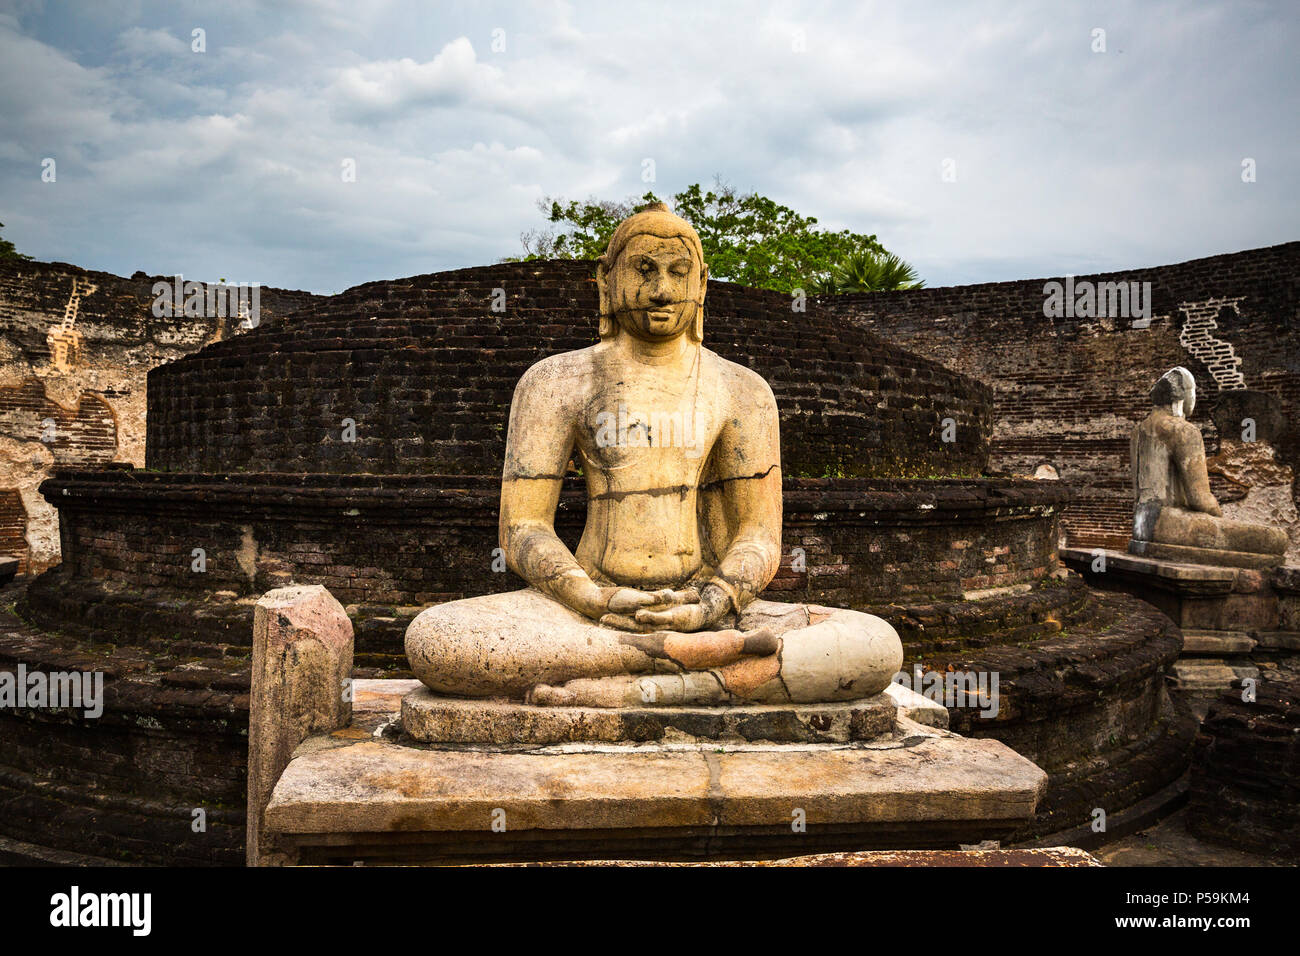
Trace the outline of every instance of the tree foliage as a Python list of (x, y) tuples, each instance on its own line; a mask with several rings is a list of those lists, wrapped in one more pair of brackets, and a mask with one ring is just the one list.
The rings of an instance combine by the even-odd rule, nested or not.
[[(30, 260), (32, 256), (18, 253), (13, 242), (0, 238), (0, 259), (11, 259)], [(0, 229), (3, 229), (4, 224), (0, 222)]]
[[(719, 181), (706, 191), (697, 183), (674, 195), (672, 209), (696, 228), (713, 278), (785, 292), (802, 289), (808, 292), (839, 291), (837, 277), (845, 264), (890, 259), (905, 268), (914, 282), (916, 273), (900, 259), (886, 252), (874, 236), (843, 230), (835, 232), (817, 228), (817, 221), (756, 193), (743, 193)], [(593, 199), (579, 201), (544, 198), (537, 204), (553, 227), (523, 233), (524, 255), (512, 261), (556, 258), (593, 259), (602, 254), (615, 227), (622, 219), (660, 199), (651, 191), (638, 199), (631, 197), (621, 202)]]

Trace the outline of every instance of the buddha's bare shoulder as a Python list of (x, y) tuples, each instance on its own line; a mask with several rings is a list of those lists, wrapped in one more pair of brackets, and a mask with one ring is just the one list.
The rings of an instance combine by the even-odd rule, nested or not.
[(725, 359), (706, 348), (701, 350), (703, 366), (707, 374), (715, 377), (719, 387), (732, 396), (737, 404), (744, 406), (758, 405), (775, 408), (775, 398), (767, 381), (758, 373), (749, 368)]
[(596, 351), (601, 347), (597, 345), (588, 348), (555, 354), (540, 360), (528, 368), (518, 383), (517, 394), (530, 398), (538, 398), (548, 394), (568, 396), (573, 396), (575, 391), (589, 382), (596, 367)]

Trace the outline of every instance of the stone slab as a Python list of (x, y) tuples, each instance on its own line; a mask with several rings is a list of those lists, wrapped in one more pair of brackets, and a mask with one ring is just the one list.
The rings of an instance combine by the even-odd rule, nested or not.
[(1261, 630), (1253, 632), (1253, 636), (1257, 642), (1259, 648), (1265, 650), (1281, 650), (1300, 651), (1300, 632), (1277, 630)]
[(1254, 650), (1257, 642), (1248, 634), (1237, 631), (1183, 629), (1184, 645), (1183, 654), (1219, 656), (1228, 655), (1247, 654)]
[(1087, 851), (1073, 847), (1061, 847), (977, 850), (886, 850), (812, 854), (766, 860), (678, 861), (603, 860), (557, 861), (487, 864), (502, 867), (719, 867), (723, 868), (778, 867), (814, 868), (821, 867), (974, 867), (982, 868), (1027, 867), (1099, 867), (1104, 865)]
[(890, 697), (898, 708), (898, 714), (919, 724), (945, 730), (949, 728), (949, 714), (947, 708), (941, 704), (928, 698), (914, 690), (899, 683), (891, 683), (884, 693)]
[(1218, 662), (1196, 662), (1180, 660), (1173, 665), (1173, 670), (1176, 680), (1176, 688), (1181, 691), (1198, 692), (1210, 691), (1217, 692), (1228, 689), (1238, 676), (1233, 668)]
[(402, 698), (423, 686), (420, 681), (413, 679), (379, 678), (381, 679), (354, 679), (353, 684), (353, 712), (400, 713)]
[(772, 745), (737, 748), (694, 745), (631, 747), (589, 745), (521, 752), (433, 749), (380, 738), (357, 739), (344, 732), (306, 742), (281, 776), (265, 813), (266, 827), (278, 835), (449, 832), (493, 836), (493, 820), (502, 819), (509, 831), (666, 831), (683, 828), (774, 827), (789, 832), (794, 811), (802, 810), (809, 828), (848, 824), (861, 827), (965, 821), (1004, 830), (1029, 819), (1047, 785), (1044, 771), (996, 740), (963, 738), (903, 720), (900, 733), (881, 743), (846, 745)]
[[(827, 743), (869, 740), (894, 731), (898, 704), (885, 693), (859, 701), (825, 704), (706, 707), (643, 707), (637, 708), (545, 707), (498, 699), (467, 699), (444, 697), (421, 686), (402, 698), (402, 725), (407, 735), (419, 742), (443, 744), (545, 745), (575, 742), (643, 742), (766, 741), (784, 743)], [(921, 712), (926, 709), (909, 700), (910, 707)]]
[(1127, 549), (1132, 554), (1157, 560), (1212, 566), (1221, 566), (1254, 569), (1271, 569), (1283, 564), (1285, 554), (1259, 554), (1175, 545), (1146, 541), (1131, 540)]
[(1112, 574), (1125, 579), (1140, 579), (1150, 586), (1183, 594), (1202, 596), (1231, 594), (1236, 584), (1238, 573), (1236, 568), (1194, 564), (1132, 555), (1109, 549), (1097, 549), (1105, 552), (1106, 568), (1105, 572), (1094, 572), (1091, 567), (1097, 555), (1094, 550), (1081, 548), (1062, 548), (1059, 553), (1062, 560), (1071, 568), (1084, 574), (1090, 582), (1099, 581)]

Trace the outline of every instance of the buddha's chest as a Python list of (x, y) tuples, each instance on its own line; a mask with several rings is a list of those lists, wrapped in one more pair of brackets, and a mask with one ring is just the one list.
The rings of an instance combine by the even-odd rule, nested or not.
[(579, 424), (578, 445), (589, 466), (608, 474), (612, 486), (647, 484), (695, 484), (723, 424), (724, 411), (716, 395), (700, 390), (696, 379), (664, 380), (620, 378), (603, 385), (589, 397)]

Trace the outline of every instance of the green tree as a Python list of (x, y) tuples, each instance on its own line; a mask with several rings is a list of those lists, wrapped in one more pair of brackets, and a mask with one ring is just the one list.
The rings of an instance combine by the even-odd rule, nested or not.
[[(0, 238), (0, 259), (9, 259), (30, 260), (32, 257), (17, 252), (13, 242)], [(0, 222), (0, 229), (3, 229), (4, 224)]]
[[(816, 217), (806, 217), (757, 193), (742, 193), (719, 180), (707, 192), (697, 183), (674, 195), (672, 205), (676, 213), (691, 223), (698, 232), (713, 278), (785, 292), (801, 288), (810, 293), (838, 291), (834, 277), (837, 267), (851, 258), (888, 255), (873, 235), (818, 229)], [(594, 259), (604, 252), (610, 235), (622, 219), (660, 199), (651, 191), (640, 197), (619, 202), (591, 199), (584, 202), (544, 198), (537, 205), (555, 227), (523, 233), (524, 255), (509, 261), (555, 258)]]

